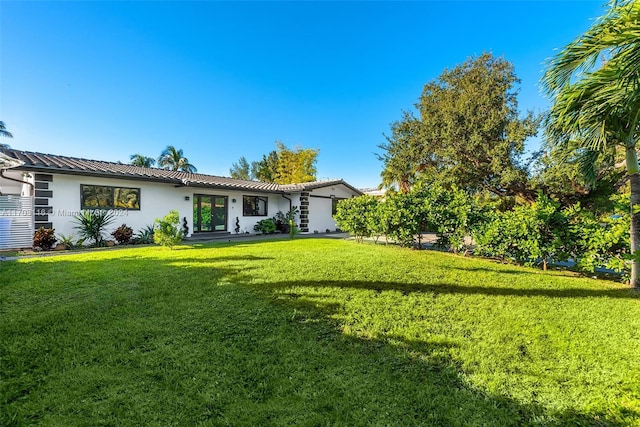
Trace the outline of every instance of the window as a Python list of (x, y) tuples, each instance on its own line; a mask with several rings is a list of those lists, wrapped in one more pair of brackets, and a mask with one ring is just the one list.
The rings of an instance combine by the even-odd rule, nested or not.
[(267, 216), (268, 197), (251, 196), (243, 196), (243, 216)]
[(140, 188), (132, 188), (90, 185), (81, 184), (81, 209), (123, 209), (140, 210)]
[(332, 215), (336, 215), (337, 211), (337, 206), (339, 201), (344, 200), (343, 198), (338, 198), (332, 197)]

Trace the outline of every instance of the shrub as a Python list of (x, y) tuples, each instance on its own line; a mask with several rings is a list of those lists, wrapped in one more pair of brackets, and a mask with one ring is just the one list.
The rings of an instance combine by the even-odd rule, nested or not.
[(154, 229), (153, 225), (148, 225), (139, 231), (132, 239), (131, 243), (136, 244), (149, 244), (154, 243)]
[(85, 240), (81, 238), (74, 242), (74, 240), (73, 235), (66, 236), (63, 234), (59, 234), (58, 239), (60, 243), (67, 247), (67, 249), (70, 249), (82, 246)]
[(274, 220), (270, 218), (269, 218), (258, 221), (259, 222), (254, 225), (253, 229), (257, 232), (261, 232), (265, 234), (271, 234), (275, 233), (276, 229), (276, 224)]
[(33, 247), (41, 249), (47, 251), (51, 249), (58, 239), (55, 236), (55, 229), (41, 227), (35, 231), (33, 241)]
[(371, 218), (372, 213), (376, 211), (378, 202), (374, 196), (366, 195), (338, 201), (336, 214), (334, 216), (339, 228), (354, 235), (356, 241), (361, 242), (364, 237), (369, 237), (372, 235)]
[(569, 222), (565, 211), (560, 210), (560, 204), (551, 200), (544, 195), (540, 195), (535, 203), (528, 205), (517, 206), (511, 211), (494, 213), (492, 219), (477, 230), (474, 239), (478, 246), (478, 253), (512, 259), (521, 264), (530, 265), (541, 263), (546, 271), (548, 261), (566, 261), (569, 257), (573, 239), (570, 233)]
[(114, 238), (119, 244), (128, 244), (131, 239), (133, 235), (133, 229), (125, 224), (123, 224), (111, 233)]
[(156, 219), (154, 223), (154, 232), (153, 239), (155, 243), (167, 247), (171, 249), (182, 241), (183, 236), (183, 232), (180, 226), (180, 220), (178, 210), (171, 210), (168, 215), (167, 215), (161, 219)]
[(93, 246), (99, 247), (105, 245), (103, 234), (107, 226), (113, 222), (115, 218), (112, 212), (107, 210), (84, 210), (74, 217), (78, 225), (74, 228), (78, 229), (80, 234), (83, 238), (88, 239), (92, 242)]

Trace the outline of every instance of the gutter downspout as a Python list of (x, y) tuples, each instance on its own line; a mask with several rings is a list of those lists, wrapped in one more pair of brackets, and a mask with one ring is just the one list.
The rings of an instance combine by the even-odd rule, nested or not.
[(289, 202), (289, 211), (291, 211), (292, 207), (292, 200), (283, 194), (282, 193), (282, 197), (288, 200)]
[(35, 192), (35, 188), (34, 184), (31, 183), (26, 181), (23, 181), (9, 177), (5, 176), (4, 173), (6, 169), (0, 169), (0, 177), (1, 177), (5, 179), (23, 184), (28, 184), (31, 188), (31, 192), (30, 196), (34, 196)]

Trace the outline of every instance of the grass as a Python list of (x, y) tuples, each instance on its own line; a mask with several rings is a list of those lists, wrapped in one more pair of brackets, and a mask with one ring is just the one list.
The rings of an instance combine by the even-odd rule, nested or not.
[(508, 425), (640, 425), (640, 299), (638, 293), (615, 283), (575, 277), (567, 273), (538, 271), (436, 252), (418, 251), (326, 239), (287, 240), (182, 246), (174, 250), (147, 247), (0, 262), (0, 425)]

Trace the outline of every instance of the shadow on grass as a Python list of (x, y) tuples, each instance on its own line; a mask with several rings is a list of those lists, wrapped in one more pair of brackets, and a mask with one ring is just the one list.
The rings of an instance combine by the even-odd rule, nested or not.
[[(247, 272), (269, 258), (236, 256), (212, 259), (180, 258), (195, 274), (186, 275), (169, 260), (124, 258), (109, 260), (74, 262), (61, 259), (55, 266), (62, 273), (42, 285), (56, 289), (67, 276), (90, 273), (95, 294), (78, 304), (52, 308), (51, 299), (33, 297), (26, 303), (0, 307), (7, 321), (0, 325), (4, 366), (0, 422), (36, 424), (173, 424), (192, 425), (210, 422), (222, 425), (514, 425), (617, 425), (614, 419), (571, 411), (555, 412), (537, 404), (528, 405), (474, 388), (463, 377), (459, 368), (446, 355), (451, 343), (401, 339), (404, 346), (391, 345), (388, 339), (363, 339), (342, 334), (332, 316), (340, 307), (336, 304), (321, 304), (285, 295), (280, 291), (293, 287), (337, 287), (408, 292), (475, 293), (494, 295), (631, 298), (622, 292), (570, 290), (565, 292), (456, 286), (445, 284), (428, 285), (358, 282), (283, 282), (250, 286), (241, 285), (251, 279)], [(36, 280), (48, 266), (30, 265), (28, 274)], [(221, 261), (244, 261), (247, 265), (224, 267), (214, 265)], [(4, 298), (11, 292), (11, 285), (2, 288)], [(137, 287), (121, 286), (135, 279)], [(21, 267), (10, 266), (15, 274)]]
[(561, 289), (521, 288), (493, 287), (468, 285), (454, 285), (450, 283), (412, 283), (390, 282), (356, 281), (299, 281), (287, 283), (266, 284), (267, 287), (282, 288), (289, 286), (299, 286), (323, 288), (347, 288), (371, 290), (377, 292), (393, 290), (406, 295), (413, 293), (454, 294), (473, 295), (502, 296), (536, 297), (567, 298), (593, 298), (640, 299), (640, 294), (632, 289), (601, 289), (603, 290), (577, 288)]

